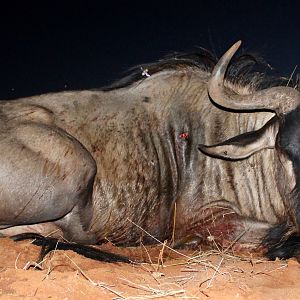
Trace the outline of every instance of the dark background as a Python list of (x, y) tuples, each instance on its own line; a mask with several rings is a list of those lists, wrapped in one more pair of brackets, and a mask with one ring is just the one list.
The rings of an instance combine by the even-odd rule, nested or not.
[(140, 1), (113, 1), (107, 3), (100, 1), (63, 2), (52, 2), (11, 1), (5, 5), (1, 1), (0, 18), (0, 99), (7, 99), (53, 91), (101, 87), (120, 77), (122, 73), (134, 65), (156, 60), (173, 51), (189, 51), (201, 46), (210, 50), (219, 57), (232, 44), (240, 38), (243, 42), (243, 49), (259, 53), (282, 75), (289, 76), (300, 62), (300, 8), (296, 1), (203, 1), (157, 2), (142, 0)]

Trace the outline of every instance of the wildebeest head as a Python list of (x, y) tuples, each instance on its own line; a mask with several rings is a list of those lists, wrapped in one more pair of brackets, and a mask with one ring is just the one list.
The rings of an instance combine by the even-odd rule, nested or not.
[(261, 90), (248, 95), (239, 95), (230, 89), (224, 86), (224, 80), (226, 71), (229, 63), (232, 57), (242, 43), (239, 41), (232, 46), (223, 56), (215, 67), (208, 85), (208, 92), (211, 99), (220, 106), (235, 111), (245, 111), (247, 112), (265, 110), (263, 111), (272, 111), (277, 114), (260, 129), (255, 131), (245, 133), (234, 137), (228, 140), (212, 146), (199, 145), (199, 150), (209, 155), (221, 158), (234, 160), (246, 158), (263, 149), (279, 147), (280, 150), (285, 152), (292, 161), (297, 179), (300, 178), (300, 93), (294, 88), (283, 86), (273, 87)]
[(200, 151), (212, 156), (225, 159), (232, 160), (244, 159), (263, 149), (274, 148), (278, 151), (279, 155), (283, 154), (289, 158), (292, 162), (296, 183), (291, 202), (287, 204), (290, 217), (286, 221), (286, 223), (280, 224), (271, 229), (264, 239), (263, 243), (268, 249), (267, 255), (271, 260), (277, 257), (286, 258), (296, 256), (300, 262), (300, 198), (300, 93), (295, 89), (290, 87), (284, 86), (273, 87), (265, 89), (246, 95), (237, 94), (233, 91), (224, 85), (224, 80), (226, 71), (232, 57), (240, 46), (241, 42), (239, 41), (230, 48), (223, 56), (215, 67), (208, 85), (208, 93), (213, 102), (222, 107), (234, 111), (245, 112), (258, 111), (273, 111), (276, 115), (261, 128), (255, 131), (248, 132), (234, 137), (215, 145), (209, 146), (200, 144), (198, 147)]

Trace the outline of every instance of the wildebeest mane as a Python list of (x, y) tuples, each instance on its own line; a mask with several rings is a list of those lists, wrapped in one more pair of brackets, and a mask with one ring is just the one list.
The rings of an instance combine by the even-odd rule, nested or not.
[[(205, 72), (211, 73), (218, 60), (211, 52), (203, 48), (198, 48), (197, 51), (185, 53), (174, 52), (155, 62), (142, 64), (135, 66), (127, 71), (122, 78), (107, 86), (101, 88), (101, 90), (106, 91), (114, 90), (130, 86), (134, 83), (145, 79), (150, 75), (167, 70), (179, 70), (191, 68), (197, 68)], [(227, 71), (226, 77), (227, 81), (234, 85), (237, 85), (242, 87), (247, 86), (254, 90), (259, 90), (275, 86), (284, 86), (288, 85), (294, 87), (298, 87), (298, 79), (294, 80), (280, 76), (278, 72), (274, 69), (263, 59), (259, 55), (251, 53), (243, 53), (234, 59), (233, 59)]]
[(202, 70), (210, 73), (218, 60), (207, 50), (203, 48), (199, 48), (198, 51), (186, 53), (173, 52), (172, 54), (168, 54), (163, 58), (159, 60), (154, 62), (136, 65), (125, 72), (124, 77), (101, 89), (105, 91), (117, 89), (129, 86), (136, 82), (147, 78), (147, 74), (152, 75), (159, 72), (166, 70), (177, 70), (189, 68), (198, 68)]

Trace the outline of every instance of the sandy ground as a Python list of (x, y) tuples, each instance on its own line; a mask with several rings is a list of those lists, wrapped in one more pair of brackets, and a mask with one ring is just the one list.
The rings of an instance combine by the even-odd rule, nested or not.
[(16, 243), (6, 238), (0, 238), (0, 299), (132, 299), (264, 299), (300, 299), (300, 265), (295, 260), (270, 262), (260, 258), (240, 257), (228, 253), (224, 254), (218, 254), (207, 251), (180, 251), (182, 255), (173, 252), (161, 246), (130, 248), (123, 249), (107, 245), (100, 248), (116, 253), (128, 256), (132, 259), (144, 260), (149, 262), (139, 265), (117, 263), (113, 264), (94, 261), (80, 256), (70, 251), (56, 251), (47, 256), (41, 270), (30, 267), (37, 258), (39, 253), (39, 248), (26, 241)]

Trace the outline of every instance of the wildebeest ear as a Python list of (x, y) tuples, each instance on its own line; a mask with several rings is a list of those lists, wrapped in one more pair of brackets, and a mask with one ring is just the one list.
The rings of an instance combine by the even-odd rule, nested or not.
[(274, 148), (279, 126), (279, 122), (277, 117), (273, 117), (271, 120), (266, 123), (263, 127), (258, 130), (246, 133), (236, 136), (218, 144), (210, 146), (199, 144), (198, 147), (199, 150), (208, 155), (220, 158), (236, 160), (246, 158), (263, 149), (269, 148)]

